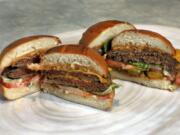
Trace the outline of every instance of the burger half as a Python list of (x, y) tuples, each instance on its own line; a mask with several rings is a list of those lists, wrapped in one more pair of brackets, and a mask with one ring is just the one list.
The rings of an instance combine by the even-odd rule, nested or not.
[(95, 24), (91, 26), (83, 33), (82, 37), (79, 42), (82, 45), (90, 47), (88, 48), (93, 48), (95, 50), (100, 54), (103, 55), (107, 53), (107, 51), (111, 49), (111, 46), (108, 44), (111, 44), (113, 38), (123, 31), (125, 30), (136, 29), (133, 25), (127, 22), (115, 20), (107, 20)]
[(175, 49), (172, 45), (171, 42), (161, 35), (157, 33), (151, 31), (143, 30), (128, 30), (121, 33), (113, 39), (112, 44), (112, 48), (106, 55), (106, 61), (108, 65), (114, 69), (112, 73), (114, 77), (121, 79), (135, 82), (151, 87), (173, 91), (180, 85), (179, 78), (179, 62), (174, 58), (176, 53)]
[(28, 68), (36, 72), (40, 71), (42, 76), (43, 76), (42, 80), (41, 85), (42, 90), (46, 92), (62, 98), (70, 101), (86, 105), (100, 109), (105, 110), (110, 109), (112, 106), (114, 95), (114, 89), (117, 85), (113, 84), (105, 61), (99, 54), (92, 50), (92, 49), (77, 45), (63, 45), (58, 47), (53, 48), (47, 51), (44, 56), (41, 57), (41, 62), (38, 64), (28, 64)]
[[(107, 23), (104, 23), (101, 22), (94, 25), (87, 29), (80, 40), (80, 43), (90, 48), (94, 49), (102, 55), (103, 55), (109, 67), (113, 69), (111, 73), (112, 77), (120, 79), (134, 82), (151, 87), (173, 91), (180, 85), (180, 81), (179, 62), (175, 59), (176, 52), (170, 41), (163, 36), (155, 32), (150, 31), (146, 30), (138, 30), (134, 27), (128, 23), (120, 26), (125, 28), (120, 33), (112, 35), (113, 27), (107, 28), (103, 26)], [(100, 31), (104, 28), (103, 32)]]
[(39, 85), (39, 81), (40, 77), (38, 73), (27, 69), (27, 64), (34, 63), (39, 63), (40, 61), (40, 56), (47, 50), (58, 45), (61, 43), (60, 39), (58, 37), (45, 35), (38, 35), (36, 36), (26, 37), (18, 40), (12, 43), (3, 50), (2, 51), (0, 55), (0, 71), (1, 75), (0, 80), (1, 78), (0, 87), (0, 92), (6, 99), (13, 100), (24, 96), (38, 91), (39, 89), (40, 91)]

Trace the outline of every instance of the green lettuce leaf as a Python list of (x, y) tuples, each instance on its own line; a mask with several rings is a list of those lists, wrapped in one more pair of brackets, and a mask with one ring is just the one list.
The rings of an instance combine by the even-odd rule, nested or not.
[(145, 69), (149, 69), (150, 68), (150, 64), (145, 63), (141, 62), (131, 62), (129, 63), (140, 68)]
[(111, 48), (111, 45), (112, 39), (108, 40), (103, 44), (102, 50), (103, 54), (107, 53)]
[(119, 88), (121, 86), (115, 83), (113, 83), (107, 88), (108, 89), (103, 92), (96, 92), (93, 94), (101, 95), (105, 95), (109, 93), (110, 93), (117, 88)]

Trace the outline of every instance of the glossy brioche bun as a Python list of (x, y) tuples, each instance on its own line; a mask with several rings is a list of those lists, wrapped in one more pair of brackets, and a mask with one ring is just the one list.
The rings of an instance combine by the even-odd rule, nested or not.
[(39, 50), (46, 50), (53, 47), (57, 46), (61, 41), (58, 37), (46, 35), (36, 35), (34, 36), (26, 37), (15, 41), (9, 45), (1, 52), (0, 57), (0, 71), (1, 71), (6, 67), (10, 66), (13, 61), (18, 58), (22, 56), (33, 52)]
[(115, 49), (122, 45), (131, 45), (140, 46), (147, 45), (151, 47), (160, 49), (162, 51), (167, 53), (171, 55), (175, 55), (175, 50), (170, 41), (163, 36), (155, 32), (154, 32), (147, 30), (127, 30), (122, 32), (118, 35), (112, 40), (112, 49)]
[(90, 48), (101, 48), (104, 42), (105, 42), (110, 39), (111, 39), (120, 33), (125, 30), (134, 29), (136, 28), (131, 24), (130, 23), (116, 20), (106, 20), (108, 21), (103, 21), (95, 24), (91, 26), (83, 33), (82, 37), (79, 42), (81, 44), (89, 47)]

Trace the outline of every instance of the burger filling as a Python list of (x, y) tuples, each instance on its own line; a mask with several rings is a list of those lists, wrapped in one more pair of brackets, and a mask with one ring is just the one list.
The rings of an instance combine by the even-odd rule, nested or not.
[(106, 81), (102, 82), (101, 81), (96, 75), (90, 74), (85, 73), (77, 71), (72, 71), (54, 70), (48, 70), (46, 71), (42, 71), (43, 77), (44, 75), (43, 83), (47, 83), (53, 85), (61, 85), (71, 87), (78, 88), (85, 91), (92, 93), (102, 93), (106, 94), (106, 92), (112, 83), (109, 75), (106, 79)]
[(155, 48), (151, 48), (146, 46), (141, 47), (131, 46), (133, 45), (129, 46), (128, 45), (126, 46), (122, 46), (114, 50), (109, 51), (106, 56), (106, 60), (109, 66), (126, 73), (132, 76), (138, 76), (147, 77), (151, 79), (159, 79), (166, 78), (172, 80), (170, 81), (174, 81), (176, 74), (177, 69), (178, 61), (175, 59), (170, 55), (159, 50)]
[(42, 64), (32, 64), (28, 65), (28, 68), (35, 71), (39, 71), (41, 72), (42, 80), (42, 85), (44, 84), (48, 84), (50, 85), (59, 87), (64, 86), (76, 88), (78, 88), (81, 90), (98, 95), (105, 95), (111, 92), (117, 87), (117, 85), (112, 83), (110, 76), (110, 75), (105, 76), (101, 75), (100, 75), (95, 71), (89, 67), (87, 67), (77, 64), (71, 63), (73, 64), (52, 64), (48, 63), (48, 65)]
[(12, 63), (11, 66), (5, 68), (2, 73), (1, 76), (2, 74), (2, 79), (4, 86), (9, 88), (20, 87), (26, 86), (30, 84), (32, 79), (36, 76), (36, 81), (37, 79), (37, 75), (36, 75), (37, 73), (28, 69), (27, 66), (27, 64), (34, 63), (39, 63), (40, 61), (39, 56), (37, 55), (33, 55), (35, 56), (27, 57), (29, 56), (23, 57), (15, 62)]
[(104, 42), (102, 47), (100, 48), (94, 49), (97, 50), (99, 54), (103, 55), (107, 53), (107, 52), (111, 50), (112, 40), (113, 39), (110, 39)]

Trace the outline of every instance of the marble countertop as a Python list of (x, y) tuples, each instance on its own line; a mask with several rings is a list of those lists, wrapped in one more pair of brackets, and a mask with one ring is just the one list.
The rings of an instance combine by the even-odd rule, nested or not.
[(67, 0), (12, 0), (0, 0), (0, 34), (1, 48), (5, 46), (10, 42), (18, 38), (29, 35), (36, 34), (54, 34), (78, 29), (87, 27), (92, 24), (102, 20), (111, 19), (116, 19), (121, 20), (128, 21), (134, 24), (154, 24), (171, 26), (176, 27), (180, 27), (180, 15), (179, 17), (180, 9), (180, 0), (150, 0), (152, 1), (146, 0)]

